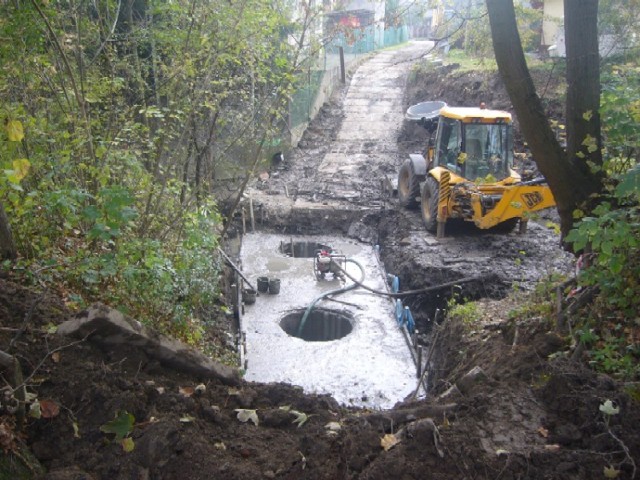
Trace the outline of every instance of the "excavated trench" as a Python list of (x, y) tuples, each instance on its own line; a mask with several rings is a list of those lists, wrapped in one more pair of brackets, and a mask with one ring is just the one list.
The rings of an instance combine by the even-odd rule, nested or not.
[[(438, 365), (425, 365), (427, 358), (440, 358), (429, 353), (434, 317), (444, 319), (444, 311), (453, 299), (459, 303), (486, 298), (499, 299), (512, 292), (530, 289), (539, 278), (567, 268), (571, 261), (553, 242), (554, 232), (532, 221), (527, 235), (485, 232), (472, 228), (452, 229), (444, 239), (437, 240), (422, 228), (417, 212), (395, 209), (391, 201), (389, 209), (361, 211), (349, 224), (330, 215), (307, 222), (293, 222), (289, 228), (297, 234), (282, 233), (281, 223), (277, 225), (279, 233), (271, 233), (274, 226), (267, 221), (257, 225), (258, 231), (243, 236), (240, 257), (243, 273), (253, 283), (263, 280), (279, 280), (278, 293), (266, 291), (259, 293), (254, 304), (243, 305), (240, 325), (246, 379), (250, 381), (291, 383), (313, 393), (328, 393), (345, 405), (372, 408), (390, 408), (416, 390), (419, 372), (443, 369)], [(321, 278), (317, 275), (315, 257), (322, 250), (356, 262), (343, 265), (351, 277), (358, 278), (364, 268), (364, 284), (374, 290), (390, 292), (390, 278), (397, 277), (400, 291), (423, 290), (401, 298), (402, 308), (408, 307), (415, 322), (415, 331), (409, 331), (407, 323), (398, 324), (396, 299), (359, 288), (334, 294), (327, 294), (353, 284), (350, 279), (328, 273)], [(433, 288), (445, 284), (446, 288)]]
[[(253, 283), (259, 278), (279, 281), (279, 293), (260, 292), (253, 304), (238, 308), (241, 352), (247, 380), (265, 382), (284, 382), (302, 386), (306, 392), (329, 393), (345, 405), (388, 409), (414, 391), (431, 343), (429, 335), (436, 313), (447, 307), (453, 298), (456, 302), (492, 298), (531, 289), (539, 279), (569, 270), (572, 259), (558, 247), (558, 236), (551, 222), (531, 220), (527, 235), (481, 231), (472, 227), (451, 225), (444, 239), (438, 239), (424, 230), (419, 213), (399, 208), (392, 192), (397, 173), (407, 153), (402, 145), (408, 127), (404, 115), (404, 85), (411, 62), (429, 52), (430, 42), (413, 42), (397, 51), (380, 53), (363, 64), (352, 77), (350, 85), (322, 110), (295, 150), (286, 153), (284, 160), (247, 191), (243, 218), (255, 219), (255, 231), (244, 235), (239, 257), (244, 275)], [(379, 291), (389, 290), (388, 274), (398, 278), (400, 291), (421, 290), (396, 300), (361, 288), (325, 295), (354, 283), (331, 271), (319, 276), (313, 261), (319, 251), (336, 253), (364, 265), (365, 285)], [(409, 333), (402, 312), (408, 306), (417, 332)], [(361, 273), (357, 264), (347, 263), (348, 272), (357, 279)]]

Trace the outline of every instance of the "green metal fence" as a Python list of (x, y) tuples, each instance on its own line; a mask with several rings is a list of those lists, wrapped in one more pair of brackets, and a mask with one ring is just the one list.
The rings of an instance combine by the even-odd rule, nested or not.
[(308, 122), (312, 114), (312, 110), (319, 92), (322, 80), (325, 74), (325, 69), (309, 69), (306, 73), (306, 77), (301, 85), (293, 95), (290, 102), (289, 111), (289, 124), (290, 128), (294, 128), (304, 123)]
[(340, 49), (343, 48), (345, 67), (347, 69), (361, 60), (370, 52), (406, 42), (409, 38), (408, 26), (393, 27), (385, 29), (374, 25), (339, 34), (326, 44), (319, 59), (307, 69), (301, 85), (291, 98), (289, 112), (289, 132), (293, 132), (299, 127), (309, 122), (314, 114), (317, 107), (318, 97), (321, 93), (327, 97), (341, 80), (340, 71)]

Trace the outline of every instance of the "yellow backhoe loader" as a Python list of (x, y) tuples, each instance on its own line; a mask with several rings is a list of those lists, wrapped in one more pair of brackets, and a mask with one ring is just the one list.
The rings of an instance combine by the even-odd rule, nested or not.
[(412, 154), (401, 166), (398, 177), (398, 198), (401, 205), (408, 208), (420, 207), (425, 228), (442, 238), (447, 220), (456, 218), (472, 222), (481, 230), (498, 226), (507, 231), (511, 230), (519, 223), (521, 233), (525, 232), (529, 214), (534, 211), (554, 206), (555, 202), (551, 192), (543, 177), (524, 182), (513, 168), (513, 139), (511, 114), (504, 111), (470, 107), (451, 107), (442, 102), (424, 102), (408, 108), (406, 119), (416, 121), (430, 133), (427, 151), (424, 155)]

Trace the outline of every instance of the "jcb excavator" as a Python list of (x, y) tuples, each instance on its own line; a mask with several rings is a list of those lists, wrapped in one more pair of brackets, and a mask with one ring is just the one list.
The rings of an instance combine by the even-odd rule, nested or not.
[[(523, 182), (520, 175), (513, 170), (513, 142), (511, 114), (504, 111), (468, 107), (449, 107), (443, 102), (424, 102), (408, 108), (407, 119), (417, 122), (430, 133), (428, 148), (424, 155), (412, 154), (401, 166), (398, 177), (398, 197), (400, 205), (410, 208), (421, 207), (422, 219), (427, 231), (436, 232), (438, 237), (444, 236), (444, 227), (447, 220), (457, 218), (473, 222), (480, 230), (499, 226), (506, 230), (512, 230), (519, 221), (520, 233), (525, 233), (530, 212), (554, 206), (555, 202), (551, 192), (543, 177)], [(435, 143), (432, 137), (435, 132)]]

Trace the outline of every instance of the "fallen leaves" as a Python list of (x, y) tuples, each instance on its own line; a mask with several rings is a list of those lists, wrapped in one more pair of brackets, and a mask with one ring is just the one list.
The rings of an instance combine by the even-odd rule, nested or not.
[(36, 402), (31, 403), (30, 407), (29, 408), (29, 416), (36, 419), (40, 419), (41, 418), (41, 414), (40, 403), (36, 401)]
[(115, 418), (100, 427), (100, 430), (105, 433), (111, 434), (115, 434), (116, 440), (120, 441), (132, 432), (135, 421), (135, 417), (131, 414), (125, 411), (117, 412)]
[(604, 469), (603, 473), (605, 478), (609, 479), (613, 479), (618, 478), (619, 474), (620, 474), (620, 470), (618, 470), (613, 467), (605, 466)]
[(40, 400), (39, 403), (40, 403), (41, 417), (48, 419), (53, 418), (59, 415), (60, 411), (59, 405), (55, 402), (51, 400)]
[(179, 393), (185, 397), (191, 397), (195, 395), (200, 395), (206, 392), (206, 387), (204, 384), (200, 384), (195, 387), (187, 386), (189, 387), (179, 387)]
[(296, 416), (292, 423), (296, 424), (297, 422), (299, 428), (307, 421), (309, 417), (305, 413), (294, 410), (291, 410), (290, 414), (291, 413)]
[(130, 453), (134, 450), (135, 446), (133, 439), (129, 437), (125, 437), (120, 443), (123, 449), (126, 453)]
[(327, 430), (327, 435), (330, 436), (337, 436), (339, 431), (342, 429), (342, 425), (338, 422), (330, 422), (325, 425), (325, 429)]
[(193, 387), (179, 387), (179, 393), (184, 396), (187, 397), (192, 397), (195, 392), (195, 388)]
[(18, 451), (17, 442), (17, 435), (15, 429), (15, 425), (12, 419), (5, 417), (0, 417), (0, 449), (5, 453)]
[(397, 445), (401, 441), (393, 434), (386, 434), (381, 439), (381, 445), (384, 450), (387, 451)]
[(618, 414), (620, 410), (619, 407), (614, 407), (613, 403), (611, 400), (607, 399), (604, 403), (599, 406), (599, 411), (608, 416), (614, 415)]
[(244, 409), (235, 409), (235, 413), (236, 411), (238, 420), (244, 423), (248, 422), (250, 419), (257, 427), (259, 424), (259, 419), (256, 410)]
[(128, 453), (132, 451), (135, 447), (134, 440), (128, 436), (133, 430), (135, 422), (135, 417), (131, 414), (125, 411), (117, 412), (114, 420), (108, 422), (100, 427), (100, 430), (105, 433), (115, 435), (115, 441), (120, 444), (124, 451)]
[(292, 423), (296, 424), (297, 422), (299, 428), (306, 423), (308, 419), (310, 416), (302, 412), (296, 411), (298, 410), (293, 410), (288, 406), (280, 406), (279, 409), (290, 413), (296, 417), (292, 422)]
[(60, 408), (58, 404), (52, 400), (37, 400), (30, 404), (29, 412), (29, 416), (33, 418), (38, 419), (42, 418), (49, 419), (53, 418), (59, 415), (60, 411)]

